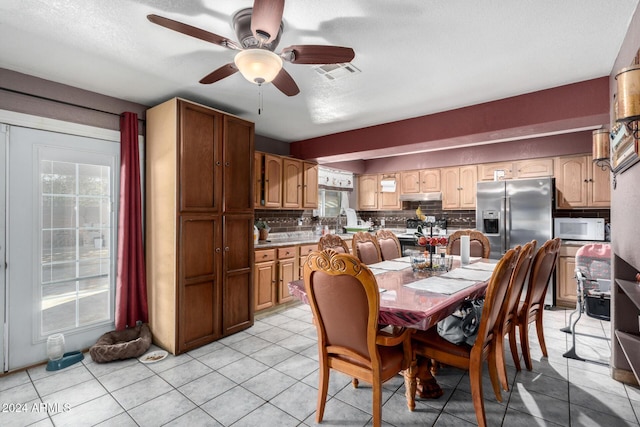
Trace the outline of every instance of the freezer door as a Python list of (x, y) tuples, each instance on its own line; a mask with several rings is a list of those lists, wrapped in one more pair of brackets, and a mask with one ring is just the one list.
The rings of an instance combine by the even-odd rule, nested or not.
[(505, 181), (506, 185), (507, 209), (510, 214), (507, 226), (510, 231), (507, 237), (507, 247), (512, 248), (518, 245), (522, 245), (534, 239), (538, 241), (538, 247), (553, 237), (553, 219), (552, 215), (554, 187), (552, 178), (542, 178), (540, 179), (533, 179)]
[(477, 182), (476, 215), (476, 228), (488, 237), (491, 247), (490, 259), (499, 259), (506, 251), (505, 209), (505, 185), (504, 181)]

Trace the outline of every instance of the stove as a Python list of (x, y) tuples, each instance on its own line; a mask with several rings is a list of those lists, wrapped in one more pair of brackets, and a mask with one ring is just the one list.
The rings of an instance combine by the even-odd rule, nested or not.
[(429, 216), (425, 220), (413, 219), (408, 219), (406, 222), (406, 226), (405, 233), (396, 235), (397, 236), (402, 248), (403, 255), (407, 249), (412, 250), (410, 249), (424, 250), (424, 248), (417, 246), (415, 240), (415, 233), (420, 225), (425, 235), (442, 236), (447, 236), (447, 219), (436, 219), (435, 217)]

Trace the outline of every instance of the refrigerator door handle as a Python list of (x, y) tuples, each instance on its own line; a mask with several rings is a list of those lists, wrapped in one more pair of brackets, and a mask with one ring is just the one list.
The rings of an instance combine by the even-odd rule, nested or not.
[(506, 196), (503, 200), (503, 203), (505, 215), (504, 217), (505, 237), (505, 244), (503, 254), (509, 249), (511, 245), (510, 241), (511, 227), (511, 208), (510, 197)]

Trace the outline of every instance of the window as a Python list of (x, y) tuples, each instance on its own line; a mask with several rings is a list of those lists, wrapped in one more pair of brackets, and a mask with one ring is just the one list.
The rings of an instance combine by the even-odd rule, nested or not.
[(329, 190), (320, 188), (319, 191), (319, 217), (337, 217), (340, 212), (341, 206), (342, 195), (343, 191)]
[(98, 164), (53, 160), (41, 152), (39, 164), (40, 187), (39, 198), (41, 237), (40, 248), (41, 334), (48, 335), (53, 332), (79, 328), (112, 320), (112, 285), (115, 281), (112, 270), (112, 193), (113, 180), (111, 166)]

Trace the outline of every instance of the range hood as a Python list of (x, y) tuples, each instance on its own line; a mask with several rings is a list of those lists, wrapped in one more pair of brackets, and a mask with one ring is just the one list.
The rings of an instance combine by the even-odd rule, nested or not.
[(442, 192), (430, 192), (428, 193), (419, 193), (401, 194), (399, 197), (400, 201), (438, 201), (442, 200)]

